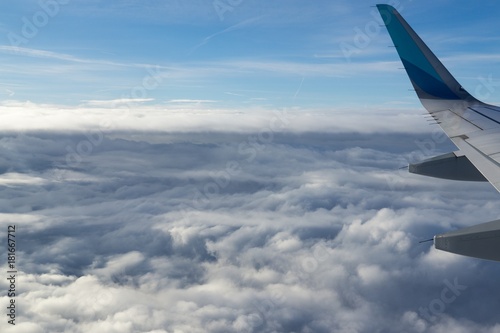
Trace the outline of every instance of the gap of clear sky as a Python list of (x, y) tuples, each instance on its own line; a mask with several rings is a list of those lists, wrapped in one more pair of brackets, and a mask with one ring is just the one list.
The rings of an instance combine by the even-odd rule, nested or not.
[[(112, 1), (86, 0), (24, 0), (0, 2), (0, 99), (64, 105), (101, 105), (121, 99), (133, 99), (146, 104), (180, 104), (184, 103), (233, 108), (251, 106), (277, 107), (296, 106), (307, 108), (358, 107), (396, 103), (406, 107), (419, 105), (395, 51), (374, 7), (377, 1), (322, 0), (313, 2), (292, 0), (268, 1), (234, 0), (134, 0)], [(498, 19), (500, 3), (495, 1), (401, 0), (388, 2), (394, 5), (468, 91), (493, 104), (500, 99), (500, 72), (496, 69), (500, 61), (500, 34)]]

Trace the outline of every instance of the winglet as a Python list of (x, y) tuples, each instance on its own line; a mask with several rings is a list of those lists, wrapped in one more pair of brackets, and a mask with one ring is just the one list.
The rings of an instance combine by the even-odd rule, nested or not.
[(456, 80), (428, 47), (403, 18), (395, 8), (389, 5), (383, 4), (378, 4), (377, 7), (411, 81), (420, 99), (443, 100), (459, 100), (476, 101)]

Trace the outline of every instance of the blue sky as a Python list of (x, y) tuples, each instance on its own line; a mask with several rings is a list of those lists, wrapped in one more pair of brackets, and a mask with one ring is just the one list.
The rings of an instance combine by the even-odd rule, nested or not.
[[(59, 332), (159, 333), (374, 332), (462, 332), (499, 333), (499, 264), (436, 250), (431, 243), (418, 243), (437, 234), (499, 218), (498, 192), (488, 183), (461, 183), (407, 173), (406, 165), (455, 150), (451, 142), (442, 142), (443, 132), (420, 116), (424, 113), (387, 33), (379, 24), (373, 1), (221, 0), (197, 0), (107, 0), (26, 0), (0, 2), (0, 239), (6, 239), (8, 225), (16, 224), (18, 284), (16, 326), (9, 325), (5, 314), (12, 297), (0, 293), (0, 331), (8, 333)], [(498, 2), (491, 1), (401, 0), (397, 8), (469, 92), (488, 102), (500, 102)], [(0, 261), (0, 290), (8, 290), (7, 261)]]
[[(385, 29), (376, 29), (374, 22), (379, 18), (372, 7), (375, 1), (317, 1), (313, 4), (305, 1), (279, 1), (271, 3), (262, 1), (112, 1), (47, 0), (0, 3), (0, 60), (0, 98), (63, 105), (80, 105), (90, 101), (107, 101), (130, 97), (140, 97), (150, 104), (180, 103), (190, 100), (213, 106), (233, 107), (258, 106), (274, 107), (295, 106), (314, 108), (328, 108), (334, 106), (356, 107), (396, 102), (418, 107), (418, 102), (409, 90), (410, 85), (395, 53)], [(500, 77), (495, 71), (500, 58), (495, 55), (499, 52), (496, 18), (500, 5), (492, 1), (455, 5), (450, 1), (401, 1), (396, 4), (407, 20), (464, 85), (473, 93), (481, 83), (478, 77)], [(155, 68), (162, 78), (158, 85), (145, 91), (134, 90), (149, 75), (148, 68)], [(359, 31), (365, 32), (372, 27), (369, 38), (360, 40)], [(495, 94), (487, 94), (490, 101), (495, 102)]]

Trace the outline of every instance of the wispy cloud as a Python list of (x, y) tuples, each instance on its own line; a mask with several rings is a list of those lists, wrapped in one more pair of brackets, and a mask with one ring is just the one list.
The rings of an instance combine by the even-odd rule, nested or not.
[(220, 35), (221, 35), (244, 28), (262, 19), (263, 17), (264, 16), (259, 16), (253, 18), (247, 19), (222, 30), (204, 38), (202, 42), (201, 42), (195, 46), (190, 50), (189, 54), (191, 54), (197, 50), (199, 48), (205, 45), (210, 42), (210, 40)]
[(167, 69), (167, 67), (163, 67), (156, 64), (151, 64), (129, 63), (96, 59), (84, 58), (68, 54), (30, 48), (16, 46), (4, 45), (0, 45), (0, 52), (11, 54), (19, 55), (29, 57), (46, 59), (59, 60), (64, 62), (88, 64), (101, 65), (119, 67), (124, 67), (147, 68), (155, 67), (161, 69)]
[(83, 59), (67, 54), (59, 53), (48, 51), (35, 49), (16, 46), (0, 45), (0, 52), (18, 55), (39, 58), (43, 58), (60, 60), (72, 62), (79, 62), (86, 63), (90, 61)]
[(194, 99), (171, 99), (173, 100), (169, 100), (168, 103), (181, 104), (197, 104), (210, 103), (214, 103), (218, 101), (212, 100)]
[(83, 101), (83, 104), (88, 106), (107, 107), (117, 107), (123, 105), (127, 105), (139, 103), (144, 103), (154, 101), (154, 99), (152, 98), (120, 98), (122, 99), (104, 100), (89, 100)]

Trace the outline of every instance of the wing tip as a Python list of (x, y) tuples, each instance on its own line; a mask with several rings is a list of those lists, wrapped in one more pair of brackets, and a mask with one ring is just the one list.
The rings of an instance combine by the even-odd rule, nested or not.
[(459, 100), (476, 101), (458, 82), (400, 14), (397, 9), (390, 5), (386, 4), (377, 4), (378, 10), (395, 46), (399, 56), (416, 91), (419, 99), (440, 100)]

